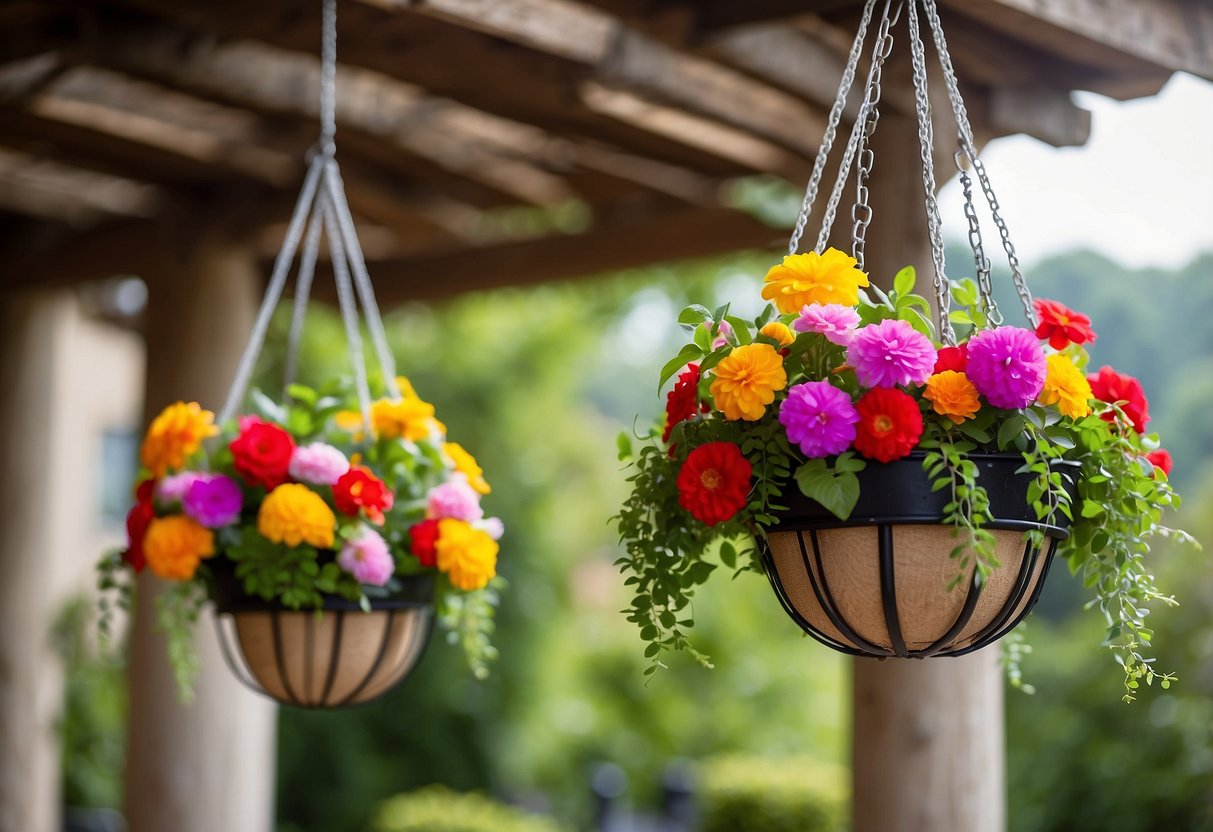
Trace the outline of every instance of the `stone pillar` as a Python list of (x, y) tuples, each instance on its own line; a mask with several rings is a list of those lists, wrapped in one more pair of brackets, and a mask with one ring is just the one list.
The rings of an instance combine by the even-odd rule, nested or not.
[[(919, 660), (855, 659), (853, 666), (853, 811), (855, 832), (1002, 832), (1005, 828), (1005, 759), (1003, 686), (996, 645), (968, 657)], [(866, 267), (872, 278), (887, 287), (897, 270), (912, 263), (918, 271), (918, 292), (930, 298), (931, 263), (916, 126), (913, 120), (886, 110), (881, 116), (873, 146), (877, 155), (869, 184), (874, 215), (867, 238)]]
[[(154, 598), (163, 585), (146, 572), (140, 579), (130, 647), (129, 671), (130, 701), (125, 803), (130, 832), (270, 832), (273, 818), (276, 751), (276, 708), (271, 702), (240, 686), (223, 662), (209, 609), (203, 616), (196, 633), (202, 668), (193, 704), (180, 704), (162, 636), (154, 627)], [(179, 399), (196, 400), (211, 409), (219, 409), (251, 328), (261, 278), (252, 250), (226, 241), (211, 240), (196, 244), (176, 273), (148, 276), (146, 416), (149, 420), (165, 405)]]

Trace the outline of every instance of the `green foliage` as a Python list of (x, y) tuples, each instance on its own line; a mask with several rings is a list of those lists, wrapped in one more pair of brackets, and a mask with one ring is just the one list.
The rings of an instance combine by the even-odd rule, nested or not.
[(697, 832), (844, 832), (849, 829), (847, 773), (844, 769), (807, 758), (770, 759), (746, 756), (723, 756), (707, 760), (700, 764), (700, 820)]
[(203, 583), (186, 581), (170, 583), (155, 599), (156, 622), (166, 639), (169, 662), (172, 667), (180, 698), (183, 703), (192, 703), (194, 695), (194, 684), (200, 668), (200, 662), (194, 642), (194, 630), (207, 599), (206, 589)]
[(460, 794), (441, 786), (432, 786), (415, 792), (390, 798), (376, 808), (370, 828), (371, 832), (562, 832), (563, 828), (549, 819), (527, 813), (476, 793)]

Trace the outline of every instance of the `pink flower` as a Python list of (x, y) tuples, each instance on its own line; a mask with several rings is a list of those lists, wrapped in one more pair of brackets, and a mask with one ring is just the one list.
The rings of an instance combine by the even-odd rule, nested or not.
[(869, 388), (890, 388), (912, 384), (924, 384), (933, 371), (937, 357), (936, 350), (929, 338), (917, 331), (906, 321), (889, 319), (863, 327), (855, 332), (847, 351), (847, 362), (855, 371), (860, 384)]
[[(728, 344), (730, 338), (734, 335), (732, 326), (726, 321), (721, 320), (717, 332), (717, 336), (712, 345), (713, 349), (718, 349)], [(710, 332), (712, 327), (712, 322), (705, 321), (703, 327)]]
[(197, 472), (187, 471), (164, 477), (156, 482), (154, 492), (156, 502), (163, 507), (179, 504), (194, 483), (204, 475)]
[(287, 471), (291, 478), (297, 481), (314, 485), (334, 485), (341, 476), (349, 470), (350, 464), (346, 456), (338, 449), (326, 443), (315, 442), (305, 446), (297, 446), (292, 453)]
[(185, 514), (206, 528), (215, 529), (234, 523), (239, 519), (243, 504), (243, 495), (239, 484), (231, 478), (221, 474), (205, 474), (196, 478), (182, 499), (183, 510)]
[(487, 517), (474, 524), (476, 528), (480, 529), (486, 533), (494, 540), (500, 540), (504, 533), (504, 523), (499, 517)]
[(480, 520), (485, 515), (479, 504), (479, 495), (468, 483), (466, 477), (460, 473), (455, 473), (449, 481), (431, 489), (427, 497), (427, 517), (434, 519), (454, 519), (472, 523)]
[(828, 340), (837, 345), (846, 346), (851, 342), (860, 319), (857, 311), (851, 307), (834, 303), (823, 305), (815, 303), (803, 306), (798, 319), (792, 323), (792, 328), (799, 332), (813, 332), (824, 335)]
[(372, 529), (364, 527), (358, 537), (348, 541), (338, 554), (337, 562), (341, 569), (352, 575), (359, 583), (377, 586), (384, 586), (394, 573), (395, 564), (387, 543), (382, 536)]
[(1034, 402), (1042, 390), (1046, 376), (1047, 362), (1039, 341), (1031, 330), (1015, 327), (1005, 326), (979, 332), (969, 340), (966, 374), (978, 391), (995, 407), (1010, 409), (1020, 409)]
[(841, 453), (849, 447), (855, 438), (859, 416), (849, 395), (826, 381), (812, 381), (791, 387), (787, 398), (780, 407), (779, 420), (786, 429), (789, 441), (799, 446), (802, 453), (808, 458), (823, 458)]

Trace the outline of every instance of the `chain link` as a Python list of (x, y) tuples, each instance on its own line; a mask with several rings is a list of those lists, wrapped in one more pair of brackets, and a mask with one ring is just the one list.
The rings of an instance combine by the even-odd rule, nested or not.
[(827, 161), (835, 140), (837, 129), (840, 125), (845, 105), (855, 78), (864, 43), (877, 0), (867, 0), (855, 39), (852, 44), (836, 96), (827, 121), (827, 126), (818, 152), (789, 244), (788, 254), (797, 254), (803, 234), (816, 199)]
[(991, 215), (998, 230), (1011, 272), (1013, 282), (1028, 321), (1035, 327), (1036, 321), (1031, 294), (1026, 284), (1017, 255), (999, 205), (983, 163), (979, 160), (966, 106), (960, 93), (957, 77), (951, 59), (938, 11), (937, 0), (922, 0), (935, 43), (952, 107), (957, 123), (961, 146), (972, 166), (991, 211)]
[(320, 105), (321, 135), (319, 142), (320, 154), (329, 157), (335, 156), (336, 117), (335, 112), (336, 72), (336, 0), (323, 0), (322, 9), (322, 47)]
[(873, 169), (875, 154), (869, 144), (877, 128), (879, 117), (879, 104), (882, 92), (881, 84), (883, 65), (891, 53), (893, 44), (891, 28), (901, 13), (903, 1), (899, 0), (894, 14), (889, 16), (890, 2), (886, 3), (873, 53), (873, 61), (866, 88), (865, 99), (857, 122), (862, 124), (858, 143), (859, 153), (856, 177), (856, 202), (852, 207), (852, 255), (856, 258), (858, 270), (865, 270), (865, 255), (866, 233), (873, 215), (869, 202), (869, 190), (866, 183)]
[(969, 225), (968, 235), (969, 243), (973, 256), (981, 306), (989, 321), (996, 325), (1002, 323), (1002, 316), (993, 298), (991, 278), (991, 264), (984, 252), (984, 245), (973, 192), (972, 179), (965, 166), (966, 155), (964, 151), (957, 151), (955, 158), (964, 198), (964, 213)]

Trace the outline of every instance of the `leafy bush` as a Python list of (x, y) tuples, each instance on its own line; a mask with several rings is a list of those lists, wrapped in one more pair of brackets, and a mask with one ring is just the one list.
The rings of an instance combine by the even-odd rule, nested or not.
[(768, 759), (744, 756), (723, 756), (705, 761), (700, 768), (700, 832), (843, 832), (849, 828), (848, 811), (849, 793), (847, 772), (843, 768), (804, 758)]
[(393, 797), (380, 804), (375, 813), (371, 827), (374, 832), (562, 832), (563, 828), (547, 818), (529, 814), (476, 793), (458, 793), (442, 786), (431, 786), (414, 792)]

